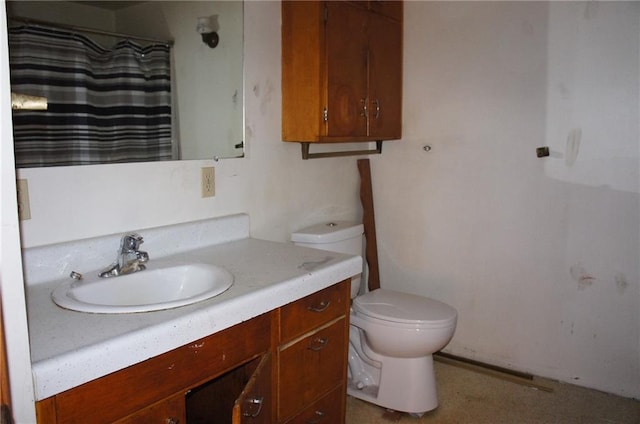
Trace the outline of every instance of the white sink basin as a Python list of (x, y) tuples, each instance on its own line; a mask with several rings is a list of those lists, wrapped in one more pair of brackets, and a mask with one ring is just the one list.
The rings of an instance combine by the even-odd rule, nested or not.
[(191, 304), (211, 298), (224, 292), (233, 284), (233, 275), (223, 268), (208, 264), (194, 263), (196, 264), (183, 264), (154, 267), (151, 263), (146, 270), (110, 278), (101, 278), (96, 275), (78, 280), (70, 278), (55, 289), (52, 293), (52, 300), (61, 307), (82, 312), (118, 314), (123, 313), (146, 312), (174, 308)]

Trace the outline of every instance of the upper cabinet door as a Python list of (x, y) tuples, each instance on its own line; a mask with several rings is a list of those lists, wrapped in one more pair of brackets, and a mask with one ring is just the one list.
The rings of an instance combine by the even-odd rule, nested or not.
[(368, 82), (367, 78), (368, 60), (368, 47), (367, 36), (368, 14), (366, 10), (344, 2), (329, 1), (327, 5), (326, 20), (326, 54), (328, 87), (327, 112), (327, 136), (350, 137), (363, 137), (367, 135)]
[(325, 61), (325, 24), (324, 20), (325, 10), (323, 2), (315, 1), (283, 1), (281, 6), (282, 24), (282, 135), (283, 141), (318, 141), (318, 137), (325, 134), (326, 128), (323, 111), (326, 106)]
[(369, 45), (369, 135), (381, 139), (397, 139), (401, 137), (402, 117), (402, 63), (403, 59), (402, 46), (402, 25), (398, 22), (389, 19), (383, 16), (372, 14), (370, 18)]

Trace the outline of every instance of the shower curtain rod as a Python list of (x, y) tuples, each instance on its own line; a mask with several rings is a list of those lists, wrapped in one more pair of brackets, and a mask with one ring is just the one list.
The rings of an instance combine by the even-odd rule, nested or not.
[(161, 40), (127, 34), (106, 31), (90, 28), (56, 23), (22, 17), (16, 16), (7, 16), (8, 20), (16, 21), (28, 24), (43, 25), (67, 30), (115, 37), (133, 39), (143, 41), (166, 44), (172, 48), (174, 44), (174, 40)]

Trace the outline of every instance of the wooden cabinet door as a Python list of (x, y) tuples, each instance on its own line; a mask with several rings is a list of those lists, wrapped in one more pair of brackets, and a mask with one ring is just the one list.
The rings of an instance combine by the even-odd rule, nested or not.
[(316, 1), (283, 1), (281, 6), (282, 22), (282, 141), (304, 141), (313, 142), (326, 133), (323, 109), (326, 108), (325, 61), (323, 53), (325, 44), (324, 37), (324, 3)]
[(371, 13), (370, 17), (369, 46), (369, 135), (381, 139), (396, 139), (401, 137), (402, 119), (402, 63), (403, 59), (402, 46), (402, 25), (383, 16)]
[(254, 373), (233, 406), (232, 417), (232, 424), (270, 424), (272, 421), (272, 406), (271, 385), (272, 377), (271, 354), (267, 353), (262, 358)]
[(367, 42), (367, 36), (368, 12), (364, 9), (345, 2), (327, 2), (326, 29), (325, 33), (326, 39), (326, 64), (328, 101), (327, 108), (327, 137), (358, 137), (367, 135), (367, 63), (368, 59)]

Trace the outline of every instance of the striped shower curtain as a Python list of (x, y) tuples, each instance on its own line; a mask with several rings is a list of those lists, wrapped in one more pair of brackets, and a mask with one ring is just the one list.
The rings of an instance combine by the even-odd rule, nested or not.
[(112, 49), (106, 49), (85, 36), (54, 28), (27, 25), (9, 29), (9, 48), (12, 92), (46, 97), (48, 102), (47, 111), (14, 111), (13, 118), (16, 167), (34, 167), (163, 160), (172, 159), (170, 47), (161, 43), (143, 47), (128, 40), (120, 41)]

